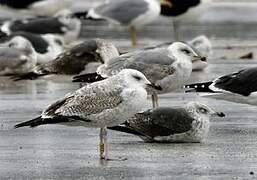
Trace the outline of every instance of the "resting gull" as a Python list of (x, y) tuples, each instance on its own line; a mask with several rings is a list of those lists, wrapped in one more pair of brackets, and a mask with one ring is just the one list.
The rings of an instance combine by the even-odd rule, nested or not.
[(41, 35), (28, 32), (15, 32), (8, 36), (3, 36), (5, 37), (0, 38), (0, 43), (1, 45), (6, 44), (14, 38), (18, 36), (21, 36), (29, 40), (35, 50), (37, 54), (37, 63), (40, 64), (48, 62), (56, 58), (59, 54), (63, 52), (65, 44), (65, 43), (62, 37), (60, 36), (55, 35), (51, 34), (47, 34)]
[(222, 76), (212, 81), (200, 83), (190, 84), (186, 85), (185, 88), (189, 88), (190, 89), (186, 91), (188, 92), (205, 92), (203, 95), (207, 97), (217, 98), (218, 99), (222, 99), (234, 102), (242, 103), (246, 104), (257, 105), (257, 101), (256, 97), (257, 87), (256, 83), (257, 79), (257, 67), (253, 67), (253, 68), (244, 69), (234, 73)]
[(178, 108), (161, 107), (153, 109), (151, 109), (141, 113), (138, 113), (134, 116), (121, 125), (107, 128), (136, 135), (142, 138), (146, 142), (186, 142), (191, 143), (202, 142), (206, 137), (209, 130), (209, 117), (214, 116), (225, 117), (224, 113), (215, 111), (211, 108), (204, 104), (197, 102), (188, 102), (184, 107)]
[(30, 42), (24, 38), (20, 36), (18, 36), (14, 38), (9, 42), (8, 47), (4, 47), (0, 46), (0, 75), (8, 75), (19, 74), (27, 72), (32, 68), (35, 67), (37, 61), (36, 57), (36, 53)]
[[(187, 42), (187, 43), (193, 47), (198, 50), (202, 57), (203, 56), (208, 57), (212, 55), (212, 45), (209, 39), (204, 35), (200, 35)], [(192, 63), (192, 70), (195, 71), (199, 71), (205, 69), (208, 65), (207, 59), (206, 57), (206, 61), (193, 60)], [(145, 50), (154, 49), (160, 48), (167, 47), (173, 43), (174, 42), (166, 42), (154, 46), (150, 46), (143, 49)]]
[(28, 0), (24, 1), (8, 0), (0, 0), (0, 8), (2, 5), (2, 9), (4, 7), (7, 9), (5, 10), (13, 11), (13, 13), (17, 13), (15, 14), (22, 12), (29, 15), (30, 14), (42, 16), (51, 16), (53, 15), (60, 10), (67, 8), (71, 5), (72, 1), (73, 0)]
[(67, 10), (63, 10), (59, 12), (53, 17), (46, 17), (34, 18), (19, 20), (10, 20), (3, 22), (3, 24), (0, 29), (9, 35), (10, 34), (18, 31), (22, 31), (29, 32), (37, 34), (49, 34), (49, 33), (58, 35), (63, 36), (64, 40), (68, 43), (77, 40), (77, 39), (79, 35), (81, 26), (81, 22), (79, 18), (74, 17), (71, 11)]
[(24, 74), (11, 77), (15, 80), (22, 80), (31, 79), (31, 80), (51, 75), (74, 75), (82, 73), (86, 73), (95, 72), (96, 68), (101, 64), (111, 58), (116, 57), (120, 54), (119, 53), (115, 46), (111, 43), (101, 39), (93, 39), (91, 40), (87, 40), (75, 46), (59, 55), (57, 58), (47, 63), (39, 65), (34, 68), (29, 72)]
[(133, 46), (137, 45), (137, 43), (136, 28), (152, 22), (153, 21), (159, 16), (160, 12), (160, 4), (159, 0), (121, 0), (117, 1), (113, 1), (107, 2), (88, 11), (87, 17), (94, 19), (105, 19), (109, 21), (114, 24), (119, 24), (123, 25), (128, 26), (130, 32), (132, 43)]
[(104, 159), (108, 159), (107, 152), (107, 126), (115, 126), (124, 122), (142, 109), (147, 102), (147, 96), (146, 87), (157, 88), (154, 84), (150, 83), (142, 73), (138, 71), (130, 69), (123, 69), (120, 73), (105, 80), (87, 85), (78, 90), (74, 93), (68, 94), (63, 98), (48, 106), (46, 110), (44, 110), (40, 116), (32, 120), (15, 125), (15, 128), (26, 126), (34, 127), (45, 124), (61, 124), (69, 126), (99, 127), (101, 128), (100, 135), (100, 157)]
[(135, 69), (142, 72), (150, 81), (159, 85), (162, 87), (162, 91), (148, 91), (152, 95), (153, 107), (158, 106), (158, 99), (157, 94), (163, 93), (167, 93), (171, 91), (179, 88), (183, 86), (185, 82), (189, 79), (192, 71), (192, 61), (202, 60), (205, 61), (206, 59), (205, 57), (201, 57), (198, 52), (193, 48), (187, 44), (180, 42), (175, 42), (168, 46), (169, 47), (148, 49), (147, 51), (143, 50), (124, 54), (116, 58), (112, 58), (103, 65), (99, 66), (96, 73), (87, 74), (75, 76), (73, 82), (85, 82), (89, 83), (106, 78), (118, 73), (120, 71), (125, 68)]

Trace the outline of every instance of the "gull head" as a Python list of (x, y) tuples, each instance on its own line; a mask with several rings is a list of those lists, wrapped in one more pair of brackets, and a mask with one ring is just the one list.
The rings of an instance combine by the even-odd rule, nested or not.
[(188, 43), (195, 48), (204, 56), (208, 56), (212, 55), (212, 45), (210, 41), (205, 35), (200, 35), (202, 36), (199, 36), (195, 38), (189, 42)]
[(31, 43), (26, 39), (21, 36), (15, 36), (8, 41), (2, 44), (1, 45), (1, 46), (13, 48), (24, 52), (26, 54), (31, 54), (35, 53), (35, 51)]
[(162, 90), (160, 86), (157, 86), (149, 81), (145, 76), (144, 74), (136, 70), (132, 69), (124, 69), (117, 75), (123, 76), (123, 77), (125, 80), (126, 86), (131, 87), (140, 87), (146, 89), (148, 87), (158, 90)]
[(179, 42), (173, 42), (168, 48), (168, 49), (176, 59), (182, 60), (182, 59), (191, 61), (193, 63), (194, 61), (198, 61), (198, 60), (202, 61), (206, 61), (206, 57), (202, 56), (201, 55), (197, 50), (188, 44), (187, 43)]
[(225, 117), (225, 114), (222, 112), (218, 112), (214, 110), (208, 106), (202, 103), (198, 102), (190, 102), (186, 105), (186, 109), (191, 112), (196, 113), (202, 116), (206, 116), (208, 117), (212, 116)]

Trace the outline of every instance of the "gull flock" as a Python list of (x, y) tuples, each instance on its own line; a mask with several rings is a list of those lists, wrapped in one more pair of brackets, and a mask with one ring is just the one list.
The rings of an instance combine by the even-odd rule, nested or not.
[[(168, 9), (175, 10), (170, 0), (122, 0), (102, 4), (82, 13), (74, 12), (65, 9), (55, 13), (51, 16), (43, 16), (30, 18), (5, 20), (0, 27), (0, 76), (10, 76), (10, 80), (19, 81), (43, 79), (48, 81), (59, 76), (67, 76), (69, 83), (79, 82), (83, 85), (80, 89), (70, 93), (52, 103), (37, 117), (28, 121), (21, 122), (14, 127), (19, 128), (26, 126), (33, 127), (48, 124), (59, 124), (72, 127), (79, 126), (90, 128), (100, 128), (99, 154), (101, 159), (109, 160), (108, 147), (107, 129), (124, 132), (138, 136), (146, 142), (201, 142), (205, 140), (210, 126), (209, 118), (213, 116), (224, 117), (225, 113), (217, 111), (205, 104), (198, 102), (188, 102), (185, 106), (176, 108), (172, 107), (162, 107), (158, 100), (158, 94), (170, 93), (185, 86), (187, 92), (202, 92), (212, 94), (235, 94), (239, 96), (246, 97), (254, 94), (257, 89), (252, 83), (256, 78), (257, 72), (256, 68), (247, 69), (221, 77), (209, 82), (186, 84), (193, 71), (203, 71), (208, 65), (208, 56), (213, 55), (211, 41), (205, 36), (200, 36), (188, 42), (175, 41), (137, 49), (126, 53), (120, 53), (117, 47), (109, 41), (99, 38), (83, 40), (83, 42), (77, 43), (81, 29), (81, 20), (82, 14), (85, 19), (103, 19), (111, 23), (127, 27), (131, 35), (132, 46), (138, 46), (136, 28), (152, 22), (164, 11), (166, 15), (175, 16), (174, 13), (167, 13)], [(148, 102), (147, 98), (149, 94), (152, 99), (152, 109), (145, 110)], [(184, 7), (183, 13), (190, 7)], [(189, 6), (195, 6), (197, 3)]]

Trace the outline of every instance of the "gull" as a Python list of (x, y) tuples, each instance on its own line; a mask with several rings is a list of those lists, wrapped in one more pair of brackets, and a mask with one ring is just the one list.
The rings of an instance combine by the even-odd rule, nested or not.
[(28, 70), (34, 67), (35, 67), (37, 61), (36, 57), (36, 53), (30, 42), (24, 38), (20, 36), (17, 36), (10, 41), (8, 47), (4, 47), (0, 46), (0, 75), (8, 75), (19, 74), (23, 73), (28, 72)]
[(42, 64), (54, 59), (61, 53), (62, 53), (64, 49), (65, 43), (62, 37), (60, 36), (55, 35), (51, 34), (43, 34), (45, 35), (36, 34), (28, 32), (15, 32), (8, 36), (4, 36), (0, 38), (0, 45), (3, 46), (4, 44), (8, 45), (10, 40), (11, 41), (14, 38), (18, 36), (21, 36), (29, 40), (35, 50), (37, 54), (37, 62), (38, 64)]
[(240, 103), (253, 105), (257, 106), (257, 101), (256, 96), (257, 88), (256, 84), (257, 78), (257, 67), (251, 67), (253, 68), (244, 69), (234, 73), (222, 76), (217, 78), (212, 81), (199, 83), (189, 84), (184, 87), (188, 89), (190, 89), (185, 92), (204, 92), (203, 96), (230, 101)]
[(204, 104), (197, 102), (189, 102), (183, 107), (175, 108), (165, 107), (161, 107), (153, 109), (148, 110), (141, 113), (138, 113), (134, 116), (121, 125), (107, 128), (110, 129), (127, 133), (133, 134), (138, 136), (146, 142), (177, 142), (196, 143), (204, 141), (208, 133), (209, 129), (209, 117), (212, 116), (224, 117), (226, 115), (224, 113), (215, 111), (211, 108)]
[[(212, 45), (209, 39), (204, 35), (200, 35), (187, 42), (187, 43), (193, 47), (198, 50), (198, 52), (202, 55), (200, 56), (207, 57), (212, 56), (213, 52), (212, 49)], [(205, 69), (208, 65), (207, 59), (206, 57), (206, 61), (200, 60), (202, 61), (197, 60), (193, 60), (192, 63), (193, 67), (192, 68), (193, 71), (199, 71)], [(174, 42), (167, 42), (152, 46), (151, 46), (144, 48), (144, 50), (160, 48), (167, 47), (173, 43)]]
[(183, 86), (185, 82), (189, 79), (192, 71), (192, 61), (201, 60), (205, 61), (207, 59), (199, 55), (198, 51), (189, 45), (181, 42), (175, 42), (168, 46), (169, 47), (148, 49), (147, 51), (141, 50), (129, 53), (124, 54), (116, 58), (110, 59), (102, 65), (98, 67), (96, 73), (87, 74), (75, 76), (73, 82), (84, 82), (89, 83), (107, 78), (118, 73), (120, 71), (125, 68), (135, 69), (141, 72), (152, 82), (162, 87), (162, 91), (155, 91), (149, 90), (148, 93), (152, 95), (152, 102), (154, 107), (158, 105), (158, 98), (157, 94), (166, 93), (170, 92)]
[(18, 31), (22, 31), (29, 32), (37, 34), (54, 34), (59, 35), (63, 37), (66, 43), (69, 43), (73, 41), (77, 40), (78, 37), (80, 32), (81, 26), (81, 20), (73, 16), (72, 12), (68, 10), (63, 10), (59, 12), (53, 17), (46, 17), (34, 18), (19, 20), (12, 20), (4, 21), (2, 26), (1, 26), (0, 30), (8, 34), (9, 35), (13, 33)]
[(52, 16), (53, 15), (57, 12), (70, 6), (71, 6), (72, 2), (71, 0), (34, 0), (18, 1), (6, 0), (2, 0), (4, 1), (0, 1), (0, 7), (17, 14), (18, 13), (22, 13), (26, 15), (48, 16)]
[[(89, 10), (88, 14), (87, 15), (88, 18), (97, 19), (104, 19), (114, 24), (118, 24), (127, 26), (129, 30), (131, 37), (132, 45), (135, 46), (137, 45), (137, 41), (136, 28), (144, 25), (150, 23), (159, 17), (160, 11), (160, 2), (157, 1), (159, 0), (121, 0), (117, 1), (113, 1), (107, 2)], [(166, 0), (162, 0), (163, 3)]]
[(79, 126), (101, 128), (100, 133), (100, 159), (108, 159), (107, 142), (107, 126), (115, 126), (122, 123), (144, 108), (147, 103), (147, 94), (146, 87), (156, 88), (159, 89), (160, 87), (153, 85), (141, 72), (130, 69), (123, 69), (120, 73), (105, 80), (87, 85), (73, 93), (68, 94), (63, 98), (53, 103), (46, 108), (38, 118), (15, 125), (15, 128), (26, 126), (34, 127), (45, 124), (60, 124), (70, 126)]
[(96, 68), (101, 64), (111, 58), (116, 57), (120, 54), (117, 49), (112, 43), (101, 39), (93, 39), (91, 40), (87, 40), (81, 43), (62, 53), (55, 59), (47, 63), (39, 65), (30, 70), (30, 72), (22, 74), (17, 76), (13, 76), (12, 79), (16, 80), (24, 80), (28, 79), (32, 80), (41, 77), (49, 77), (50, 74), (54, 76), (59, 75), (74, 75), (86, 72), (88, 73), (95, 72)]

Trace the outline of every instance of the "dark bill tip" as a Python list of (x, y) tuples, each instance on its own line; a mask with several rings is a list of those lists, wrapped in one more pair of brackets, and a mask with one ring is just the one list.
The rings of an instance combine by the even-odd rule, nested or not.
[(223, 112), (219, 112), (216, 114), (220, 117), (225, 117), (225, 114)]
[(207, 60), (207, 58), (205, 57), (201, 57), (200, 60), (206, 62)]
[(148, 84), (146, 85), (154, 89), (161, 91), (162, 89), (162, 87), (158, 85), (158, 86), (154, 84)]

